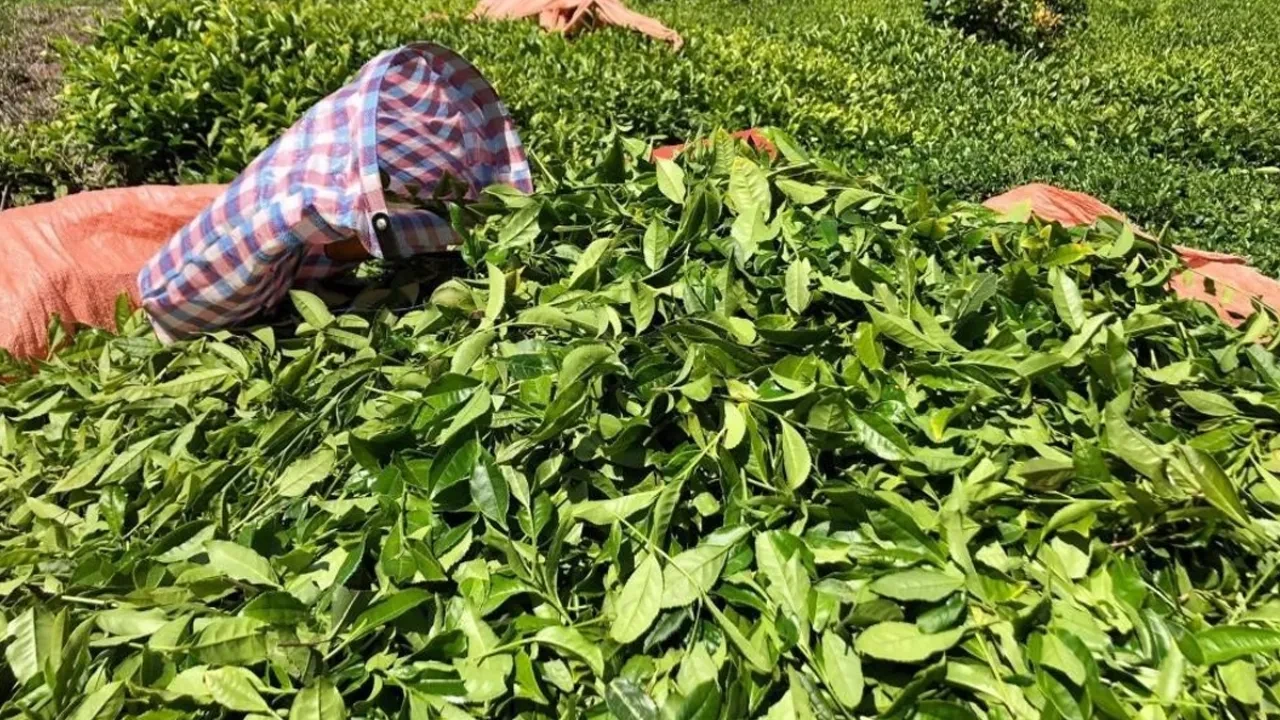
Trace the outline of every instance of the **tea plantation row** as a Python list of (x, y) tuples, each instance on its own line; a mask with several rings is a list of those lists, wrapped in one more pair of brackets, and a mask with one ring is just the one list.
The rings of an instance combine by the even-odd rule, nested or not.
[(476, 24), (464, 20), (468, 0), (423, 4), (370, 0), (167, 0), (133, 0), (93, 46), (67, 49), (67, 80), (62, 115), (52, 126), (0, 133), (0, 183), (18, 201), (39, 199), (66, 187), (152, 180), (229, 179), (306, 109), (375, 53), (406, 41), (429, 39), (452, 45), (474, 60), (498, 87), (543, 163), (580, 168), (612, 131), (667, 140), (716, 126), (774, 125), (787, 128), (804, 144), (860, 170), (930, 183), (976, 198), (1028, 180), (1047, 181), (1094, 193), (1179, 242), (1250, 254), (1268, 270), (1280, 269), (1280, 255), (1266, 247), (1280, 229), (1280, 70), (1269, 59), (1280, 55), (1280, 9), (1267, 0), (1228, 0), (1205, 7), (1190, 0), (1095, 0), (1088, 29), (1070, 46), (1040, 61), (927, 24), (915, 2), (821, 0), (802, 7), (768, 0), (655, 0), (635, 4), (679, 29), (689, 42), (680, 54), (631, 34), (609, 31), (570, 42), (540, 33), (532, 23)]

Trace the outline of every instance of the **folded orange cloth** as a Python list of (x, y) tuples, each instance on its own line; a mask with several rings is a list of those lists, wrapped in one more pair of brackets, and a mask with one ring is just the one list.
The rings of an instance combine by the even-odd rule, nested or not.
[[(1170, 287), (1179, 297), (1206, 302), (1216, 310), (1221, 319), (1232, 325), (1238, 325), (1254, 313), (1253, 300), (1258, 301), (1274, 310), (1280, 311), (1280, 282), (1249, 266), (1246, 258), (1173, 245), (1187, 269), (1171, 279)], [(1112, 217), (1128, 222), (1122, 213), (1088, 194), (1067, 190), (1044, 184), (1031, 184), (1018, 187), (986, 201), (984, 205), (999, 212), (1006, 212), (1029, 201), (1032, 214), (1045, 220), (1057, 222), (1065, 226), (1088, 225), (1103, 217)], [(1135, 233), (1151, 237), (1135, 226)]]
[(517, 19), (537, 15), (542, 29), (560, 32), (570, 35), (588, 26), (605, 26), (610, 25), (628, 28), (658, 40), (671, 43), (677, 51), (683, 44), (683, 40), (679, 34), (655, 19), (628, 9), (620, 0), (481, 0), (471, 14), (472, 18)]
[(148, 186), (85, 192), (42, 204), (12, 209), (0, 213), (0, 236), (4, 242), (3, 261), (0, 265), (0, 346), (19, 358), (32, 359), (47, 355), (47, 326), (50, 316), (57, 314), (68, 333), (80, 325), (113, 329), (115, 300), (126, 292), (136, 306), (139, 298), (137, 274), (162, 245), (225, 190), (223, 185)]

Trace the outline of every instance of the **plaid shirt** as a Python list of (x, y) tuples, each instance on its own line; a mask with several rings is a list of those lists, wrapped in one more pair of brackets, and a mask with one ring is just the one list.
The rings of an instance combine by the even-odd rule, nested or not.
[(446, 249), (456, 238), (447, 220), (427, 211), (390, 209), (383, 193), (426, 200), (447, 176), (465, 185), (470, 199), (488, 185), (500, 183), (531, 193), (531, 173), (514, 124), (491, 85), (464, 59), (440, 45), (419, 43), (383, 53), (365, 65), (349, 84), (316, 104), (297, 123), (251, 163), (217, 200), (168, 241), (138, 274), (141, 302), (161, 340), (168, 341), (234, 324), (280, 302), (294, 284), (323, 278), (352, 268), (328, 258), (324, 245), (354, 238), (375, 258), (393, 258)]

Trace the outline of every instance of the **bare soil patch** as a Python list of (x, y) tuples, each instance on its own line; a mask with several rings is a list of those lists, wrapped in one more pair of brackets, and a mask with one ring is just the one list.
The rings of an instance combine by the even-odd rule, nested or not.
[(74, 42), (88, 42), (98, 21), (112, 9), (99, 3), (25, 2), (0, 1), (0, 125), (15, 125), (49, 118), (52, 114), (60, 84), (61, 69), (54, 46), (58, 39), (67, 38)]

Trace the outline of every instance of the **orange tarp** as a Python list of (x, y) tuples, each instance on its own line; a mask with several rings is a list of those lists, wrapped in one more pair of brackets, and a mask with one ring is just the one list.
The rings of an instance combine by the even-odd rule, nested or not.
[(219, 184), (176, 187), (150, 186), (81, 193), (47, 203), (0, 212), (0, 236), (4, 262), (0, 264), (0, 303), (5, 309), (0, 314), (0, 346), (19, 358), (38, 358), (47, 355), (47, 322), (55, 312), (69, 332), (78, 324), (104, 328), (113, 328), (115, 299), (122, 293), (128, 293), (136, 305), (138, 299), (137, 272), (162, 244), (212, 202), (226, 187)]
[(471, 18), (508, 19), (519, 19), (536, 15), (542, 28), (546, 30), (571, 35), (586, 27), (612, 25), (631, 29), (658, 40), (671, 43), (677, 51), (683, 44), (683, 40), (679, 34), (655, 19), (628, 9), (620, 0), (480, 0), (471, 14)]
[[(1280, 282), (1261, 273), (1248, 265), (1247, 259), (1232, 255), (1198, 250), (1180, 246), (1172, 246), (1188, 269), (1171, 279), (1170, 287), (1179, 297), (1203, 301), (1212, 306), (1226, 323), (1238, 325), (1254, 313), (1253, 300), (1280, 312)], [(1032, 213), (1045, 220), (1057, 222), (1067, 227), (1092, 223), (1101, 217), (1112, 217), (1128, 222), (1123, 214), (1090, 195), (1042, 184), (1031, 184), (1016, 188), (986, 201), (984, 205), (998, 212), (1007, 212), (1029, 202)], [(1152, 237), (1134, 226), (1134, 232), (1148, 238)]]

